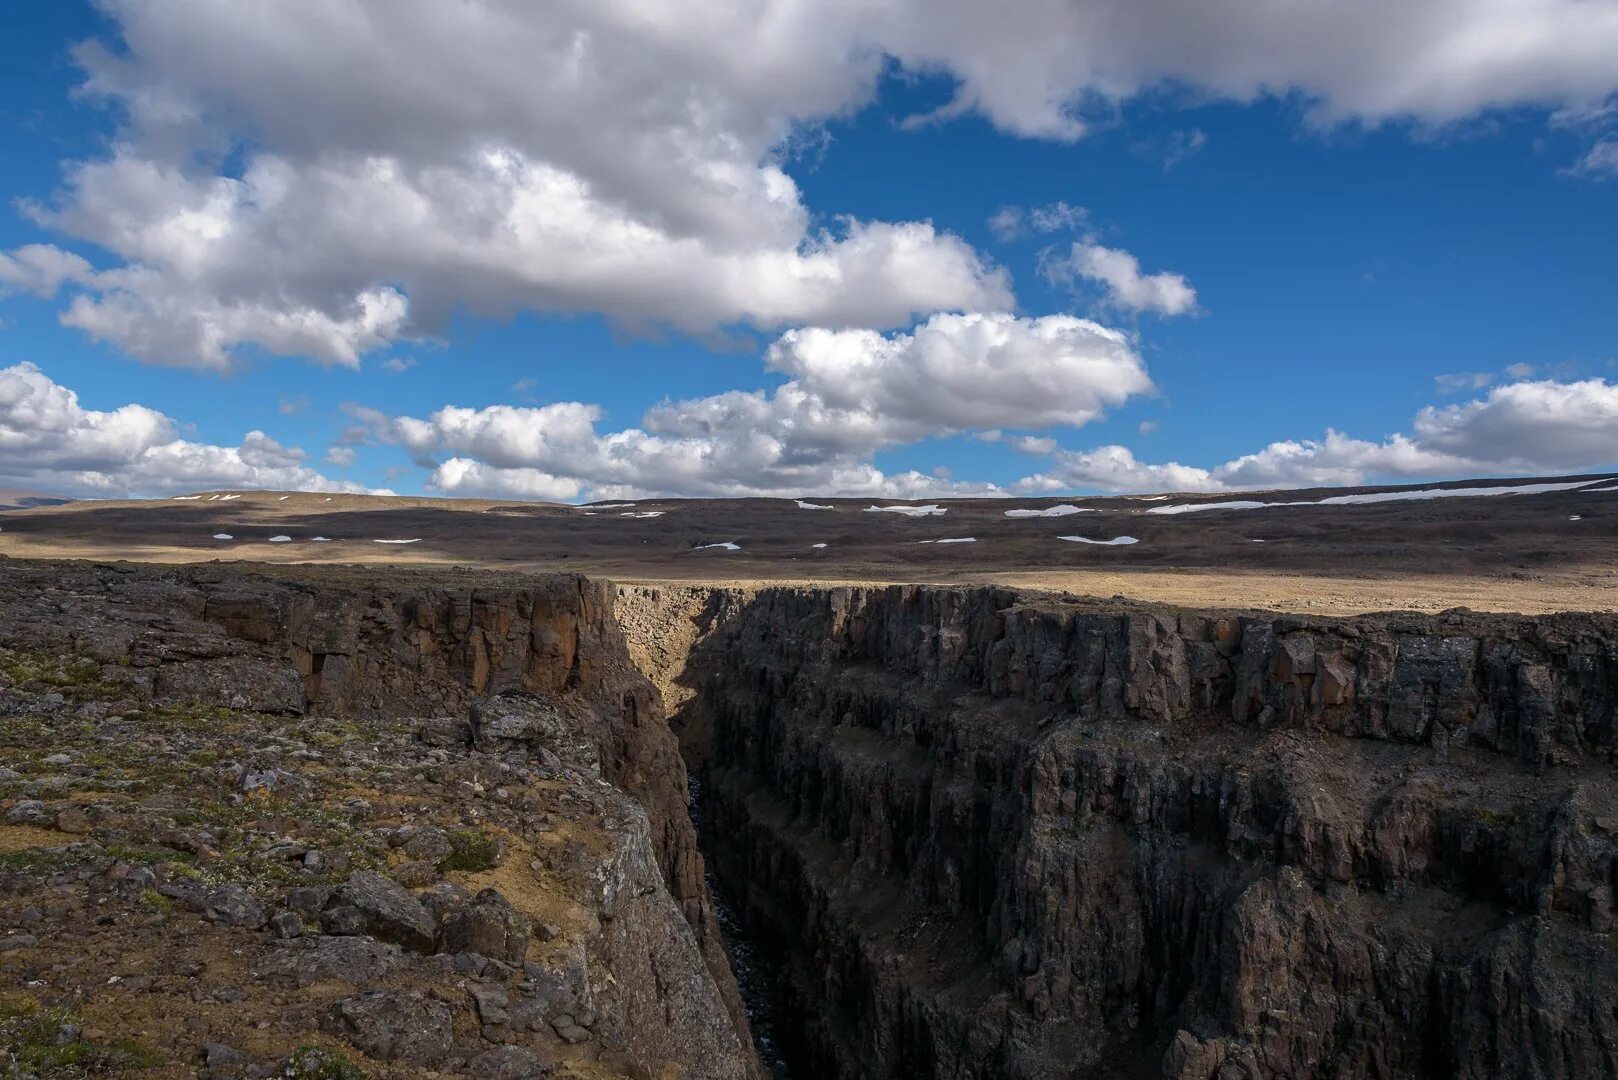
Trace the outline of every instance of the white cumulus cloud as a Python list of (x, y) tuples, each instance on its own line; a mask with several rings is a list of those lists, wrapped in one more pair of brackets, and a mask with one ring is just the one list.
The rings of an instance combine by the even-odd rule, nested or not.
[(1572, 167), (1572, 172), (1597, 178), (1606, 179), (1618, 177), (1618, 139), (1610, 138), (1599, 140), (1590, 146)]
[(648, 410), (639, 427), (601, 434), (599, 407), (572, 401), (533, 407), (500, 405), (477, 409), (446, 407), (425, 418), (390, 417), (368, 409), (352, 409), (361, 423), (352, 437), (398, 444), (434, 471), (430, 483), (439, 490), (567, 499), (586, 491), (595, 499), (650, 493), (701, 495), (796, 493), (905, 496), (993, 490), (992, 485), (956, 483), (943, 476), (883, 474), (870, 460), (879, 450), (937, 437), (1016, 427), (1083, 426), (1117, 405), (1153, 389), (1144, 365), (1126, 335), (1069, 315), (1027, 319), (1004, 314), (937, 315), (907, 334), (813, 328), (785, 332), (765, 354), (768, 368), (789, 378), (773, 391), (733, 391), (699, 399), (665, 402)]
[(1088, 238), (1073, 244), (1066, 255), (1047, 254), (1041, 264), (1041, 270), (1048, 279), (1056, 283), (1071, 283), (1076, 277), (1102, 286), (1105, 300), (1110, 305), (1133, 312), (1154, 312), (1168, 316), (1183, 315), (1197, 310), (1197, 293), (1183, 275), (1170, 272), (1142, 274), (1138, 259), (1129, 252), (1101, 245)]
[(1279, 441), (1209, 469), (1177, 463), (1155, 464), (1141, 462), (1124, 446), (1107, 446), (1085, 451), (1056, 450), (1047, 470), (1022, 479), (1015, 488), (1035, 493), (1087, 488), (1115, 491), (1203, 491), (1363, 484), (1374, 480), (1499, 474), (1542, 475), (1605, 469), (1618, 465), (1618, 386), (1599, 378), (1571, 382), (1525, 381), (1496, 386), (1472, 402), (1423, 408), (1414, 418), (1410, 430), (1373, 442), (1329, 430), (1322, 439)]
[(986, 222), (997, 239), (1007, 243), (1027, 233), (1045, 234), (1078, 228), (1088, 221), (1089, 214), (1086, 208), (1069, 204), (1063, 201), (1027, 208), (1016, 205), (1003, 206)]
[[(12, 251), (0, 265), (0, 287), (43, 293), (72, 289), (66, 321), (147, 361), (219, 369), (248, 347), (352, 367), (364, 353), (442, 330), (452, 312), (601, 312), (631, 327), (667, 325), (698, 334), (741, 324), (765, 329), (804, 324), (893, 328), (936, 310), (998, 310), (1014, 303), (1005, 275), (959, 239), (924, 221), (840, 221), (812, 211), (787, 169), (792, 147), (811, 142), (819, 126), (865, 107), (888, 66), (954, 79), (954, 98), (933, 120), (975, 112), (1011, 135), (1072, 140), (1121, 102), (1166, 86), (1191, 88), (1198, 100), (1296, 99), (1316, 122), (1443, 124), (1518, 105), (1589, 112), (1618, 88), (1618, 9), (1590, 0), (1296, 2), (1161, 0), (796, 0), (678, 5), (637, 0), (282, 0), (274, 4), (221, 4), (205, 0), (99, 0), (117, 41), (80, 47), (86, 98), (113, 103), (121, 122), (106, 156), (69, 164), (63, 190), (31, 207), (37, 223), (101, 250), (86, 264), (64, 248)], [(1193, 294), (1175, 274), (1141, 274), (1118, 252), (1088, 250), (1081, 263), (1133, 310), (1189, 311)], [(1597, 146), (1583, 167), (1595, 173), (1608, 162)]]
[(1224, 487), (1206, 469), (1177, 463), (1153, 464), (1140, 461), (1129, 448), (1119, 445), (1108, 445), (1084, 451), (1057, 450), (1052, 456), (1051, 466), (1045, 471), (1025, 478), (1015, 485), (1018, 490), (1030, 493), (1044, 493), (1083, 489), (1095, 489), (1114, 492), (1185, 491), (1215, 491)]
[(82, 257), (48, 244), (28, 244), (7, 253), (0, 251), (0, 293), (7, 291), (24, 292), (47, 298), (54, 296), (65, 283), (73, 282), (84, 283), (91, 281), (95, 275), (92, 265)]
[(53, 381), (35, 364), (24, 362), (0, 370), (0, 482), (64, 494), (89, 497), (164, 494), (179, 491), (221, 487), (364, 491), (359, 486), (331, 481), (304, 464), (305, 452), (282, 444), (261, 431), (249, 431), (236, 448), (200, 443), (179, 437), (177, 424), (164, 414), (138, 404), (128, 404), (110, 412), (83, 408), (76, 392)]

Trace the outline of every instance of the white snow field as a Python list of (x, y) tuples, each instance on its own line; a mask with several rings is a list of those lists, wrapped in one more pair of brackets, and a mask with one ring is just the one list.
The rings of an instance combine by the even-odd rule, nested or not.
[(1080, 507), (1069, 504), (1062, 504), (1041, 509), (1021, 508), (1004, 511), (1004, 516), (1015, 519), (1032, 518), (1057, 518), (1085, 512), (1097, 512), (1094, 508)]
[(901, 505), (889, 506), (880, 506), (874, 505), (867, 507), (865, 512), (880, 512), (895, 513), (912, 517), (941, 516), (947, 512), (947, 508), (941, 508), (935, 503), (922, 506), (905, 506)]
[(1241, 510), (1272, 507), (1359, 505), (1389, 502), (1416, 501), (1457, 497), (1480, 497), (1504, 495), (1528, 495), (1585, 488), (1603, 480), (1462, 488), (1439, 488), (1353, 494), (1329, 497), (1318, 500), (1286, 502), (1237, 501), (1179, 504), (1150, 508), (1143, 512), (1150, 514), (1168, 515), (1213, 510)]

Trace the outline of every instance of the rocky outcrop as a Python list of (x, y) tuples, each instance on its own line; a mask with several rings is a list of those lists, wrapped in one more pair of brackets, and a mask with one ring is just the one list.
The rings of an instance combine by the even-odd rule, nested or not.
[[(1053, 1078), (1557, 1077), (1618, 1075), (1618, 942), (1613, 923), (1618, 864), (1618, 617), (1386, 616), (1333, 620), (1024, 597), (1005, 589), (669, 589), (443, 570), (387, 581), (375, 571), (11, 564), (0, 583), (0, 796), (5, 814), (3, 965), (41, 984), (110, 997), (100, 966), (63, 953), (89, 925), (97, 955), (130, 957), (116, 987), (208, 996), (219, 1027), (268, 1008), (276, 1039), (314, 1031), (377, 1062), (378, 1074), (539, 1075), (554, 1067), (623, 1076), (751, 1077), (744, 1021), (704, 879), (710, 865), (759, 955), (775, 966), (773, 1038), (798, 1077)], [(263, 1045), (229, 1046), (188, 1033), (208, 1069), (275, 1061)], [(690, 821), (683, 752), (697, 766), (703, 857)]]
[[(246, 937), (218, 951), (260, 963), (244, 1004), (274, 1016), (274, 1033), (325, 1032), (405, 1075), (428, 1064), (447, 1074), (522, 1074), (530, 1058), (545, 1068), (594, 1068), (587, 1075), (749, 1078), (757, 1073), (743, 1014), (715, 926), (686, 802), (686, 771), (652, 685), (631, 664), (611, 611), (612, 588), (575, 578), (530, 579), (517, 586), (423, 574), (395, 587), (371, 572), (257, 575), (208, 567), (172, 569), (11, 564), (0, 575), (0, 708), (34, 746), (0, 735), (0, 754), (78, 770), (57, 780), (11, 772), (0, 783), (0, 806), (34, 832), (0, 840), (35, 844), (35, 833), (94, 832), (94, 842), (19, 860), (26, 872), (0, 880), (27, 904), (60, 889), (65, 931), (85, 892), (120, 885), (105, 925), (124, 925), (144, 902)], [(186, 874), (193, 857), (204, 875), (245, 881), (208, 889)], [(71, 882), (32, 874), (61, 862), (78, 868)], [(87, 785), (103, 794), (80, 805), (63, 797)], [(64, 953), (57, 969), (83, 965)], [(217, 947), (200, 934), (189, 947)], [(510, 1051), (484, 1062), (488, 1047)]]
[(1186, 1080), (1324, 1076), (1582, 1076), (1618, 1074), (1618, 940), (1611, 931), (1618, 870), (1618, 620), (1606, 617), (1390, 616), (1337, 620), (1164, 612), (1128, 606), (1023, 600), (1009, 591), (899, 588), (880, 590), (764, 590), (697, 648), (689, 710), (705, 737), (703, 831), (709, 857), (752, 934), (781, 962), (781, 1008), (803, 1022), (780, 1033), (806, 1076), (959, 1078), (1160, 1075)]

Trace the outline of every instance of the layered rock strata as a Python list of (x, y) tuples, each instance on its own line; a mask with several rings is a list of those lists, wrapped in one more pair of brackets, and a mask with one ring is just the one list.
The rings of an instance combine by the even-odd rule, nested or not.
[(1030, 600), (997, 589), (762, 590), (697, 647), (685, 678), (696, 690), (675, 720), (699, 731), (706, 852), (752, 935), (775, 954), (787, 1052), (804, 1076), (1028, 1078), (1160, 1075), (1185, 1080), (1345, 1076), (1562, 1077), (1618, 1075), (1618, 948), (1612, 899), (1618, 880), (1618, 621), (1610, 617), (1384, 616), (1345, 620), (1156, 611), (1129, 605)]
[(758, 1074), (739, 1000), (716, 930), (688, 814), (684, 767), (652, 686), (630, 663), (612, 616), (611, 587), (573, 578), (532, 579), (515, 586), (447, 574), (390, 582), (374, 572), (255, 575), (237, 570), (10, 564), (0, 567), (0, 1042), (29, 1067), (69, 1054), (101, 1071), (166, 1066), (171, 1076), (343, 1075), (331, 1056), (347, 1054), (370, 1076), (710, 1078), (746, 1080)]

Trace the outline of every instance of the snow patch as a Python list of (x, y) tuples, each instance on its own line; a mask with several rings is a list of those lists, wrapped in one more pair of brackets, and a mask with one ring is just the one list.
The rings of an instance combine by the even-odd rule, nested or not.
[(1028, 518), (1057, 518), (1085, 512), (1098, 512), (1093, 508), (1080, 507), (1068, 504), (1062, 504), (1040, 509), (1022, 508), (1005, 511), (1004, 516), (1017, 519)]
[(647, 519), (661, 517), (667, 512), (661, 511), (631, 511), (620, 514), (620, 516), (635, 519)]
[(273, 543), (280, 543), (291, 542), (292, 538), (287, 535), (277, 535), (268, 538), (268, 542)]
[(172, 497), (172, 501), (192, 501), (199, 500), (204, 497), (200, 495), (189, 495), (185, 496), (178, 496)]
[(827, 547), (827, 543), (822, 542), (820, 543), (816, 543), (811, 545), (812, 548), (817, 549), (823, 549)]
[(593, 509), (597, 511), (631, 508), (638, 504), (631, 502), (622, 502), (620, 503), (596, 504)]
[(228, 541), (234, 539), (233, 535), (225, 533), (219, 533), (212, 535), (214, 540)]
[(384, 544), (392, 544), (396, 545), (403, 544), (410, 544), (420, 542), (420, 538), (413, 538), (409, 539), (374, 539), (373, 542)]
[(1078, 536), (1061, 536), (1057, 538), (1064, 541), (1103, 546), (1113, 546), (1132, 545), (1138, 543), (1138, 538), (1130, 536), (1121, 536), (1105, 540), (1094, 539)]
[(1442, 488), (1351, 494), (1304, 501), (1282, 502), (1237, 501), (1183, 504), (1149, 508), (1144, 512), (1150, 514), (1177, 514), (1210, 510), (1230, 510), (1275, 507), (1354, 505), (1460, 497), (1478, 497), (1504, 495), (1529, 495), (1586, 488), (1603, 480), (1499, 486), (1459, 488)]
[(941, 508), (936, 503), (920, 506), (906, 506), (902, 505), (884, 506), (878, 506), (874, 505), (867, 507), (865, 512), (886, 512), (899, 514), (912, 517), (941, 516), (947, 512), (947, 508)]
[(796, 504), (798, 508), (806, 510), (827, 510), (834, 509), (830, 504), (818, 504), (802, 500), (796, 500)]
[(1209, 503), (1179, 504), (1150, 508), (1144, 511), (1146, 514), (1171, 515), (1208, 510), (1228, 509), (1233, 510), (1243, 510), (1282, 505), (1312, 505), (1307, 503), (1289, 504), (1269, 503), (1247, 500), (1238, 500), (1225, 502)]
[(698, 550), (721, 549), (729, 551), (737, 551), (741, 550), (740, 545), (733, 542), (719, 542), (715, 543), (696, 545), (692, 550)]
[(918, 541), (921, 544), (946, 544), (969, 543), (977, 542), (975, 537), (968, 537), (964, 538), (946, 538), (933, 540), (933, 539)]

